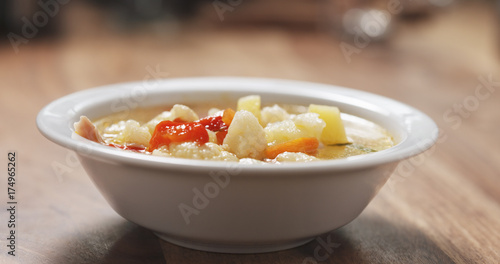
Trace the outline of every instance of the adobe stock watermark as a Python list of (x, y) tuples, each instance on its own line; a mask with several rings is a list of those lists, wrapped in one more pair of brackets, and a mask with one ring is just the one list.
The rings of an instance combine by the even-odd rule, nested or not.
[[(167, 77), (169, 73), (161, 71), (159, 63), (154, 68), (149, 65), (145, 67), (146, 74), (143, 79), (142, 82), (132, 88), (129, 93), (124, 93), (118, 98), (112, 101), (110, 105), (112, 113), (122, 112), (124, 118), (128, 115), (131, 110), (139, 106), (139, 103), (146, 99), (147, 91), (158, 88), (160, 84), (160, 79)], [(64, 179), (64, 176), (72, 173), (81, 166), (76, 153), (72, 151), (68, 150), (63, 161), (56, 160), (51, 163), (52, 169), (58, 181), (63, 183)], [(78, 148), (77, 152), (86, 154), (90, 154), (92, 150), (90, 148), (87, 144), (81, 144)]]
[(160, 84), (160, 80), (164, 78), (169, 76), (169, 72), (164, 72), (160, 69), (160, 65), (158, 63), (154, 68), (149, 65), (145, 67), (146, 74), (141, 82), (134, 86), (133, 89), (126, 93), (124, 93), (118, 98), (112, 101), (110, 106), (113, 113), (117, 113), (122, 112), (123, 116), (127, 116), (130, 111), (131, 110), (138, 107), (140, 103), (146, 99), (148, 91), (153, 90), (158, 88)]
[(226, 1), (219, 0), (215, 0), (211, 3), (217, 13), (218, 17), (221, 22), (224, 21), (224, 15), (227, 11), (232, 12), (239, 6), (243, 3), (243, 0), (224, 0)]
[(497, 89), (500, 88), (500, 81), (494, 81), (491, 73), (487, 76), (482, 76), (478, 77), (479, 84), (474, 88), (474, 94), (466, 97), (461, 102), (453, 104), (454, 105), (444, 112), (443, 116), (443, 120), (450, 125), (453, 130), (459, 129), (462, 124), (463, 120), (469, 118), (472, 114), (478, 110), (482, 101), (488, 100)]
[(21, 35), (11, 32), (7, 34), (7, 37), (14, 50), (16, 54), (19, 52), (19, 47), (23, 44), (28, 44), (29, 40), (35, 38), (39, 32), (41, 28), (47, 26), (51, 18), (54, 18), (60, 11), (62, 6), (70, 2), (70, 0), (40, 0), (36, 3), (42, 9), (34, 13), (30, 19), (24, 15), (21, 19), (22, 24), (21, 31)]
[(318, 245), (314, 248), (312, 257), (306, 257), (302, 262), (302, 264), (316, 264), (320, 262), (323, 262), (330, 258), (336, 248), (340, 247), (341, 245), (340, 243), (336, 243), (331, 241), (331, 234), (328, 234), (325, 241), (320, 235), (315, 240), (317, 244)]
[[(500, 81), (495, 81), (492, 74), (488, 74), (487, 76), (478, 76), (478, 84), (474, 87), (473, 94), (465, 97), (461, 102), (455, 103), (443, 113), (443, 121), (450, 126), (451, 130), (458, 130), (463, 123), (463, 120), (471, 117), (474, 112), (478, 111), (482, 102), (490, 99), (494, 92), (500, 88)], [(436, 144), (429, 148), (430, 142), (425, 140), (419, 147), (422, 150), (430, 148), (421, 154), (400, 162), (396, 168), (393, 174), (387, 183), (392, 192), (394, 191), (395, 185), (399, 182), (403, 182), (420, 166), (424, 164), (428, 157), (434, 154), (437, 147), (448, 140), (448, 135), (441, 129), (434, 132), (437, 133), (437, 139)]]
[(209, 205), (212, 200), (219, 196), (222, 190), (226, 188), (230, 183), (231, 177), (239, 174), (242, 170), (240, 164), (236, 162), (228, 162), (227, 166), (224, 170), (218, 171), (214, 171), (208, 172), (211, 180), (205, 184), (201, 190), (195, 186), (192, 190), (193, 196), (191, 203), (180, 203), (178, 207), (183, 218), (187, 226), (191, 223), (191, 218), (200, 214), (202, 210), (206, 209)]
[(92, 152), (91, 147), (86, 144), (79, 144), (76, 151), (67, 150), (64, 161), (60, 161), (54, 160), (51, 164), (52, 169), (59, 183), (64, 182), (64, 176), (73, 173), (77, 168), (82, 168), (76, 152), (81, 153), (83, 154), (90, 155)]
[[(388, 0), (386, 6), (386, 10), (368, 10), (370, 11), (357, 10), (358, 13), (353, 18), (357, 24), (351, 29), (353, 38), (352, 40), (352, 44), (342, 41), (339, 46), (342, 53), (347, 63), (351, 63), (353, 54), (360, 54), (364, 48), (365, 48), (376, 38), (384, 34), (393, 16), (394, 16), (402, 12), (404, 8), (400, 0)], [(355, 12), (355, 10), (350, 12)]]
[(433, 155), (438, 145), (443, 143), (447, 140), (448, 136), (441, 130), (439, 129), (433, 132), (437, 137), (436, 143), (433, 146), (432, 143), (429, 139), (422, 142), (418, 145), (418, 149), (425, 152), (407, 159), (400, 162), (393, 172), (387, 174), (392, 174), (387, 183), (387, 185), (392, 192), (395, 192), (395, 184), (403, 182), (413, 174), (419, 166), (423, 165), (427, 159), (429, 157)]

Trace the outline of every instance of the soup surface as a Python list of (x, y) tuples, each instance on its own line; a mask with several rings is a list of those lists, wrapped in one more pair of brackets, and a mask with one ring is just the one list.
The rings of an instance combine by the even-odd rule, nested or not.
[(235, 108), (214, 108), (214, 105), (205, 105), (187, 106), (178, 104), (168, 107), (145, 108), (122, 112), (103, 117), (92, 122), (85, 117), (75, 124), (75, 132), (86, 138), (109, 146), (150, 155), (194, 159), (229, 161), (244, 163), (264, 163), (305, 162), (328, 159), (337, 159), (384, 150), (394, 145), (391, 135), (382, 127), (370, 121), (349, 114), (341, 113), (335, 106), (315, 105), (304, 106), (294, 105), (273, 105), (261, 107), (260, 97), (255, 95), (240, 98)]

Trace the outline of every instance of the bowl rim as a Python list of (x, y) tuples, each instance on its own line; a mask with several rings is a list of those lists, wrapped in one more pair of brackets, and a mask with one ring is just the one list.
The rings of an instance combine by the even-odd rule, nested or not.
[[(365, 169), (371, 167), (401, 161), (425, 151), (435, 143), (438, 137), (438, 127), (432, 119), (422, 112), (408, 105), (389, 98), (364, 91), (327, 84), (291, 80), (248, 77), (191, 77), (154, 80), (159, 87), (148, 90), (138, 90), (137, 87), (145, 87), (145, 82), (131, 82), (107, 85), (84, 90), (67, 95), (53, 101), (40, 110), (36, 119), (37, 126), (42, 135), (57, 144), (76, 152), (80, 155), (109, 162), (176, 171), (205, 172), (231, 168), (239, 172), (249, 171), (259, 175), (270, 173), (277, 175), (289, 175), (301, 172), (310, 174), (316, 172), (327, 170), (331, 172)], [(177, 92), (181, 89), (185, 91), (199, 91), (234, 92), (251, 94), (257, 91), (311, 97), (311, 91), (318, 93), (313, 97), (324, 96), (334, 96), (339, 100), (345, 100), (348, 105), (358, 106), (385, 116), (403, 121), (399, 124), (408, 134), (396, 145), (383, 151), (340, 159), (316, 161), (307, 163), (257, 164), (242, 164), (234, 162), (195, 160), (190, 159), (159, 157), (126, 151), (109, 147), (84, 139), (73, 132), (73, 123), (78, 120), (82, 112), (99, 104), (108, 103), (117, 98), (121, 94), (141, 96), (138, 92), (145, 92), (153, 97), (156, 93)]]

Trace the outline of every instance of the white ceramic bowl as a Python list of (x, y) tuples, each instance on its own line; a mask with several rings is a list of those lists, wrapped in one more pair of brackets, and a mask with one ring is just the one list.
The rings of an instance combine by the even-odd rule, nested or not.
[[(275, 251), (301, 245), (319, 235), (341, 227), (358, 216), (382, 187), (399, 162), (423, 151), (433, 145), (437, 137), (437, 126), (429, 117), (414, 108), (390, 99), (361, 91), (329, 85), (295, 81), (268, 79), (220, 77), (174, 79), (145, 83), (126, 83), (86, 90), (65, 96), (47, 105), (37, 116), (37, 125), (42, 134), (54, 142), (76, 152), (83, 166), (98, 189), (116, 212), (130, 221), (151, 230), (164, 240), (186, 247), (216, 252), (249, 253)], [(251, 165), (231, 163), (158, 157), (124, 151), (88, 141), (73, 133), (73, 125), (81, 115), (96, 118), (119, 111), (140, 107), (181, 103), (189, 105), (205, 102), (236, 101), (239, 97), (251, 94), (260, 94), (264, 104), (283, 103), (307, 105), (311, 103), (336, 105), (343, 112), (371, 120), (386, 128), (393, 136), (398, 145), (383, 151), (344, 159), (302, 163)]]

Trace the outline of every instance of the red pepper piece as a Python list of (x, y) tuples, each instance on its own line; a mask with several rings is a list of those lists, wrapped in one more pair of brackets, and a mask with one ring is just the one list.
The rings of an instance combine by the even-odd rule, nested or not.
[(221, 130), (227, 128), (227, 125), (223, 122), (221, 114), (216, 116), (210, 116), (203, 118), (198, 121), (197, 122), (205, 126), (205, 128), (211, 131), (216, 132)]
[(222, 145), (225, 138), (228, 132), (228, 130), (226, 129), (222, 130), (221, 130), (217, 132), (216, 131), (217, 143), (220, 145)]
[(209, 136), (206, 130), (204, 125), (198, 122), (192, 122), (184, 123), (169, 121), (162, 121), (156, 126), (151, 139), (149, 143), (149, 151), (153, 151), (153, 150), (165, 145), (167, 146), (173, 142), (196, 142), (200, 144), (203, 144), (209, 141)]

